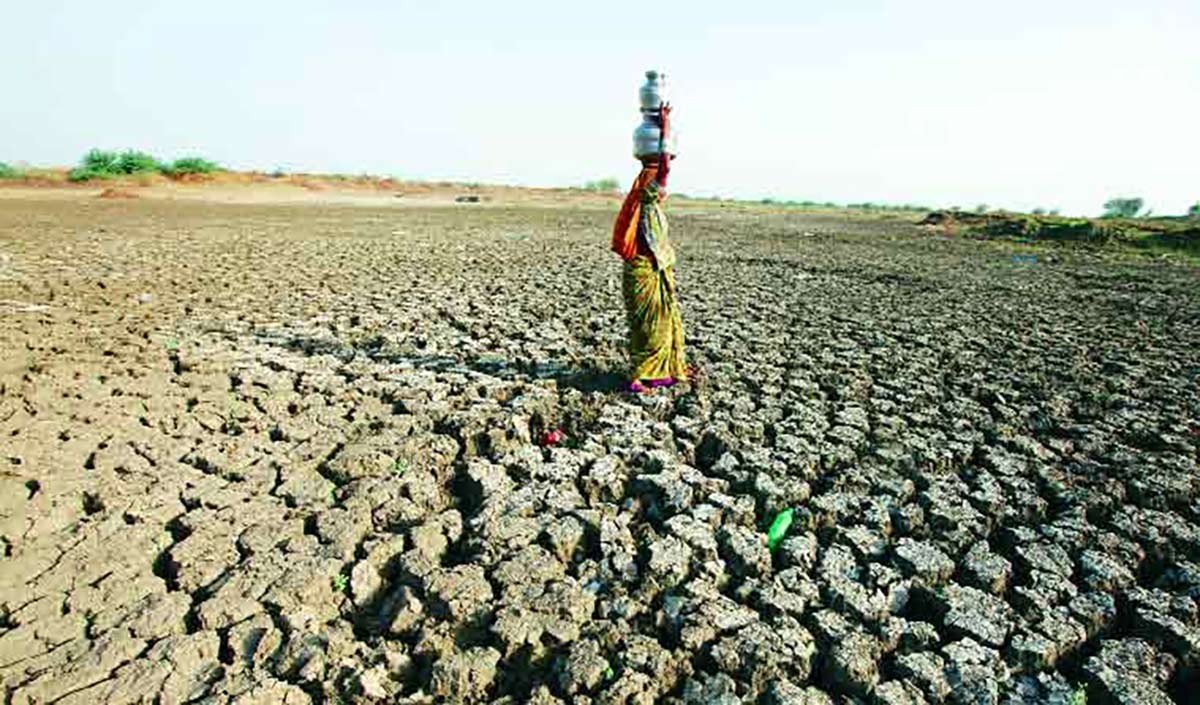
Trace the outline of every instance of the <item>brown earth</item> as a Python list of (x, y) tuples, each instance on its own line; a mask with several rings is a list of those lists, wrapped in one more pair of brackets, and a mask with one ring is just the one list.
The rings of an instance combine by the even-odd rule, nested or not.
[(126, 189), (108, 187), (99, 193), (97, 198), (108, 199), (134, 199), (139, 197), (137, 193)]
[[(615, 389), (624, 368), (620, 265), (605, 248), (616, 197), (477, 189), (485, 202), (453, 204), (462, 186), (407, 193), (268, 184), (153, 184), (131, 201), (93, 199), (99, 188), (0, 190), (0, 681), (5, 703), (295, 703), (441, 702), (716, 703), (977, 703), (1192, 702), (1200, 679), (1200, 478), (1200, 289), (1195, 268), (1057, 249), (1052, 258), (1013, 257), (1011, 245), (928, 235), (909, 222), (677, 203), (671, 229), (681, 248), (679, 280), (692, 358), (706, 370), (702, 387), (631, 399)], [(785, 508), (797, 509), (787, 540), (769, 552), (764, 528)], [(550, 449), (536, 444), (545, 429), (564, 428), (568, 440)]]

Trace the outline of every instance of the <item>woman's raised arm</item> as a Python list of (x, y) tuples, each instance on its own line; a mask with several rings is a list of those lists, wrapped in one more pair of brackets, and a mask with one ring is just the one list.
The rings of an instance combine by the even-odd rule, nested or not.
[(668, 152), (671, 107), (669, 103), (663, 103), (661, 110), (661, 124), (659, 150), (659, 167), (657, 177), (658, 184), (665, 196), (670, 169), (671, 156)]

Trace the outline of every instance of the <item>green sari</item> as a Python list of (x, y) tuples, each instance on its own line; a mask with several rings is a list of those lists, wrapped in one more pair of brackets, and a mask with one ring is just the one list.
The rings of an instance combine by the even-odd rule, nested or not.
[(631, 377), (632, 381), (686, 381), (687, 375), (682, 318), (678, 302), (674, 274), (676, 255), (669, 238), (669, 229), (657, 183), (652, 180), (642, 191), (638, 234), (651, 256), (640, 254), (624, 262), (623, 291), (630, 334), (629, 344), (633, 370)]

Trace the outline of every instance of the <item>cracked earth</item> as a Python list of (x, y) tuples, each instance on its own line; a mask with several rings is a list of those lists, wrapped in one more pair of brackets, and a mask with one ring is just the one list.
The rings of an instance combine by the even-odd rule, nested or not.
[[(0, 204), (0, 675), (4, 703), (549, 703), (976, 704), (1200, 702), (1200, 354), (1200, 275), (1189, 267), (1063, 251), (1016, 265), (1005, 246), (935, 236), (898, 221), (692, 207), (673, 214), (681, 252), (679, 283), (691, 358), (705, 370), (696, 386), (633, 399), (615, 390), (625, 362), (619, 262), (606, 249), (611, 210), (565, 206), (362, 207), (8, 199)], [(788, 536), (771, 552), (765, 528), (784, 509), (796, 509)], [(542, 448), (542, 433), (560, 427), (567, 440)]]

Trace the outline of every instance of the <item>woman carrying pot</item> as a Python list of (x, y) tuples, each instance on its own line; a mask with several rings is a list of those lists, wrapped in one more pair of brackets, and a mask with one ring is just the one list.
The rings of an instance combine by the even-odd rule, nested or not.
[(659, 77), (654, 71), (647, 73), (647, 84), (642, 87), (641, 96), (644, 121), (634, 133), (635, 155), (642, 163), (642, 168), (624, 202), (614, 225), (611, 249), (624, 259), (623, 292), (630, 334), (629, 343), (632, 364), (629, 391), (638, 393), (687, 381), (689, 375), (684, 350), (684, 334), (674, 277), (676, 254), (669, 238), (668, 225), (663, 209), (672, 156), (671, 106), (661, 100)]

